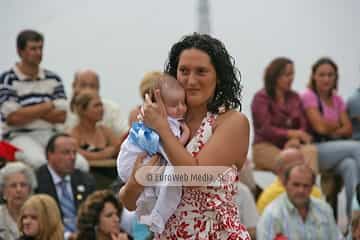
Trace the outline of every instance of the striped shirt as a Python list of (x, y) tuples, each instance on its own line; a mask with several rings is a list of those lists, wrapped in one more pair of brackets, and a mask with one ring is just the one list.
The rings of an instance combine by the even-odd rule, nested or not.
[(66, 110), (66, 97), (62, 81), (59, 76), (48, 70), (40, 69), (37, 79), (31, 79), (22, 73), (16, 65), (13, 68), (5, 72), (0, 75), (0, 110), (1, 120), (3, 123), (3, 134), (16, 130), (26, 130), (45, 129), (54, 128), (53, 124), (39, 118), (29, 123), (19, 126), (11, 126), (6, 124), (6, 119), (9, 114), (18, 110), (23, 107), (30, 106), (49, 101), (53, 101), (56, 108), (63, 110)]
[(281, 234), (292, 240), (318, 240), (326, 239), (328, 240), (343, 239), (343, 237), (336, 225), (332, 211), (329, 205), (324, 201), (310, 197), (310, 202), (308, 214), (304, 222), (302, 218), (295, 207), (290, 201), (286, 193), (281, 195), (269, 205), (265, 209), (264, 213), (261, 217), (257, 227), (257, 240), (273, 240), (277, 234)]

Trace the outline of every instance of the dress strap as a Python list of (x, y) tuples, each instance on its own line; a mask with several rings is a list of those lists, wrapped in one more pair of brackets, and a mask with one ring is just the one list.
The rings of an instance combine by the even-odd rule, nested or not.
[(186, 147), (187, 150), (195, 157), (200, 151), (205, 144), (210, 138), (211, 137), (213, 132), (213, 128), (215, 124), (215, 121), (218, 115), (213, 113), (207, 112), (206, 116), (205, 117), (202, 121), (199, 128), (194, 136), (189, 142)]

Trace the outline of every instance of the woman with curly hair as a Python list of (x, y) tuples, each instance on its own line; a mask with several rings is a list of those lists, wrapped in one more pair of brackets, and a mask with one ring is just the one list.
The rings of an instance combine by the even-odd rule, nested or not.
[(60, 212), (54, 199), (48, 195), (44, 194), (37, 194), (32, 196), (26, 201), (21, 209), (21, 213), (18, 221), (18, 225), (22, 235), (19, 240), (31, 240), (29, 239), (38, 240), (64, 240), (64, 228), (62, 223), (61, 218)]
[(104, 190), (100, 191), (97, 191), (90, 195), (88, 197), (85, 202), (81, 204), (78, 214), (78, 220), (77, 225), (78, 231), (76, 239), (79, 240), (127, 240), (132, 238), (125, 233), (121, 231), (120, 226), (120, 216), (122, 211), (122, 207), (116, 198), (110, 190)]
[[(234, 198), (236, 191), (235, 185), (238, 170), (242, 167), (247, 155), (249, 138), (249, 124), (247, 118), (237, 110), (241, 107), (240, 97), (241, 93), (240, 72), (235, 66), (234, 60), (228, 53), (223, 43), (209, 35), (195, 33), (185, 37), (173, 45), (170, 51), (165, 71), (177, 79), (185, 90), (188, 110), (183, 119), (190, 129), (190, 139), (185, 149), (170, 130), (163, 101), (159, 89), (155, 90), (156, 103), (152, 102), (150, 98), (146, 97), (143, 116), (144, 122), (158, 133), (163, 144), (164, 149), (172, 165), (188, 167), (189, 172), (200, 168), (203, 174), (206, 170), (205, 165), (227, 170), (221, 171), (223, 177), (220, 185), (216, 186), (199, 183), (197, 186), (183, 186), (181, 200), (173, 214), (167, 221), (163, 231), (155, 234), (155, 239), (251, 239), (244, 226), (241, 224)], [(137, 199), (143, 191), (144, 187), (136, 181), (135, 174), (142, 162), (144, 156), (140, 155), (133, 169), (133, 174), (120, 191), (120, 199), (128, 209), (135, 209)], [(155, 155), (149, 164), (156, 164), (158, 159)]]

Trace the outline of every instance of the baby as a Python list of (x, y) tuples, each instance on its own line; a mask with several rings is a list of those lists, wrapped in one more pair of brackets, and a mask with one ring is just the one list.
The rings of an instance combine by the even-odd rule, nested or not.
[[(161, 233), (167, 220), (173, 213), (179, 204), (181, 196), (181, 187), (168, 187), (163, 185), (156, 187), (145, 187), (144, 191), (139, 198), (136, 204), (137, 206), (136, 213), (142, 223), (149, 225), (151, 231)], [(132, 171), (136, 159), (140, 153), (146, 151), (149, 156), (144, 162), (150, 159), (151, 155), (158, 153), (162, 156), (162, 161), (163, 165), (171, 165), (160, 143), (158, 134), (151, 129), (146, 127), (141, 121), (133, 124), (130, 130), (129, 135), (122, 145), (117, 160), (117, 168), (119, 176), (122, 181), (127, 181)], [(154, 84), (155, 89), (160, 89), (161, 96), (164, 103), (170, 128), (175, 136), (179, 139), (180, 143), (185, 144), (189, 138), (190, 134), (190, 130), (182, 120), (187, 109), (185, 102), (185, 91), (175, 78), (167, 74), (161, 74)], [(164, 174), (171, 174), (171, 168), (166, 168)], [(149, 95), (153, 95), (153, 88)]]

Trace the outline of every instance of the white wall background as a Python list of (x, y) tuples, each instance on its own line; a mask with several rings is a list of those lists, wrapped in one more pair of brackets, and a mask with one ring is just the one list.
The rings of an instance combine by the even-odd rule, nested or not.
[[(116, 0), (99, 1), (95, 0), (63, 0), (59, 1), (39, 0), (0, 0), (0, 71), (6, 70), (17, 61), (15, 42), (17, 33), (24, 28), (36, 29), (45, 34), (45, 45), (43, 66), (56, 72), (63, 78), (69, 97), (71, 93), (71, 84), (74, 71), (82, 67), (91, 67), (98, 71), (101, 77), (101, 92), (103, 96), (114, 100), (122, 107), (125, 116), (133, 106), (140, 102), (137, 88), (144, 71), (162, 69), (171, 45), (183, 35), (196, 31), (197, 21), (197, 0), (170, 1), (164, 0), (144, 1), (134, 0), (130, 1)], [(290, 1), (286, 0), (218, 1), (210, 0), (210, 8), (213, 34), (223, 41), (235, 59), (243, 75), (244, 94), (243, 103), (244, 112), (250, 117), (249, 110), (252, 97), (255, 91), (262, 87), (262, 77), (265, 66), (276, 56), (287, 56), (295, 61), (296, 71), (294, 86), (295, 90), (303, 90), (309, 76), (311, 64), (321, 56), (331, 56), (340, 66), (340, 93), (346, 98), (360, 83), (360, 0), (308, 0)]]

